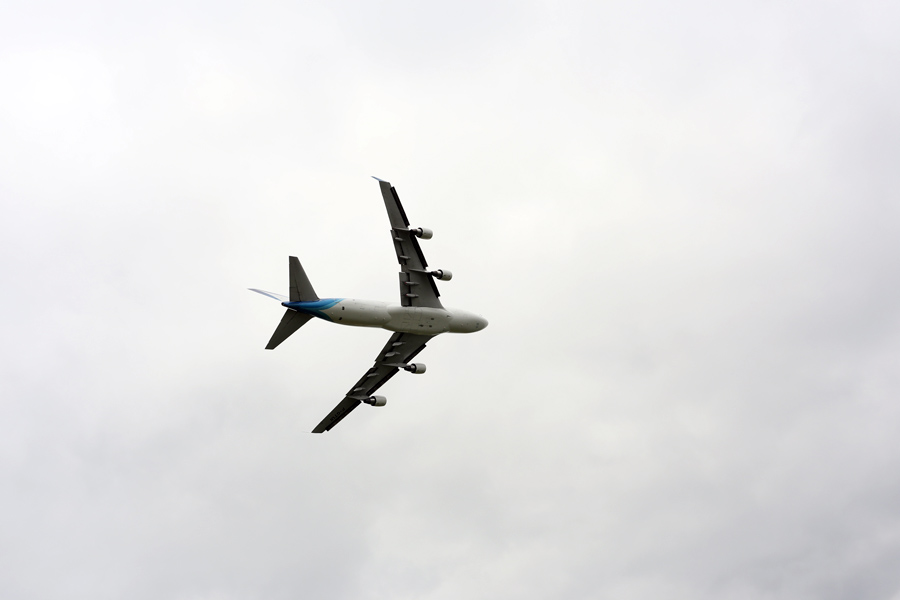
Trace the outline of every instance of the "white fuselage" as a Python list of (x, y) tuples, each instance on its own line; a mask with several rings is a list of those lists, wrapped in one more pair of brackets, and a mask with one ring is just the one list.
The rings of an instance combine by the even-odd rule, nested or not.
[(332, 298), (311, 302), (283, 303), (286, 307), (310, 314), (341, 325), (383, 328), (390, 331), (431, 335), (447, 332), (458, 333), (471, 333), (484, 329), (488, 323), (484, 317), (464, 310), (447, 308), (406, 307), (395, 304), (376, 301), (342, 298)]

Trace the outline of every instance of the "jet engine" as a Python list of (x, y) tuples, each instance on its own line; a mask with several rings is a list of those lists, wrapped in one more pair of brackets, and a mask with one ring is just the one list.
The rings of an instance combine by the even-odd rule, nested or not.
[(444, 281), (448, 281), (452, 279), (452, 272), (448, 270), (444, 269), (438, 269), (429, 273), (439, 280)]
[(433, 236), (433, 232), (431, 229), (419, 227), (419, 228), (409, 230), (416, 236), (422, 239), (431, 239)]
[(378, 407), (386, 405), (386, 397), (378, 395), (374, 395), (367, 398), (362, 401), (365, 403), (374, 406)]
[(404, 370), (414, 374), (420, 374), (426, 372), (426, 365), (422, 363), (412, 363), (407, 365), (403, 367)]

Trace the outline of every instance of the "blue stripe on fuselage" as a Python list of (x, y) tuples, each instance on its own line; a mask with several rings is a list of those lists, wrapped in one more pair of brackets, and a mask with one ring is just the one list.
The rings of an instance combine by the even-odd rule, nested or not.
[(309, 314), (316, 317), (331, 321), (332, 319), (326, 315), (323, 311), (327, 309), (331, 308), (343, 300), (343, 298), (326, 298), (315, 301), (307, 302), (300, 301), (298, 302), (284, 302), (281, 304), (287, 308), (295, 310), (302, 313)]

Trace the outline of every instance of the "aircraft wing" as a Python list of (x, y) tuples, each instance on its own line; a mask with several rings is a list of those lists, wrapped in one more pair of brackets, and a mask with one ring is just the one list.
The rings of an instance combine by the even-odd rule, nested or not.
[(312, 432), (321, 433), (329, 430), (337, 424), (361, 403), (366, 400), (420, 352), (424, 349), (426, 343), (434, 336), (404, 333), (394, 333), (379, 354), (374, 365), (351, 389), (340, 403), (320, 422)]
[(427, 270), (427, 262), (421, 249), (416, 235), (409, 229), (409, 221), (395, 189), (390, 183), (378, 179), (391, 225), (391, 233), (400, 268), (400, 284), (401, 306), (443, 308), (438, 298), (440, 294), (433, 278)]

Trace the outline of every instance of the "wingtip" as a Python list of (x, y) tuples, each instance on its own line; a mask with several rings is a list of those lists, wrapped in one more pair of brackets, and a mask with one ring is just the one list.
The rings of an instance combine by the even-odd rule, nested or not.
[(372, 178), (378, 180), (376, 181), (383, 182), (388, 183), (388, 182), (375, 176), (371, 176)]

